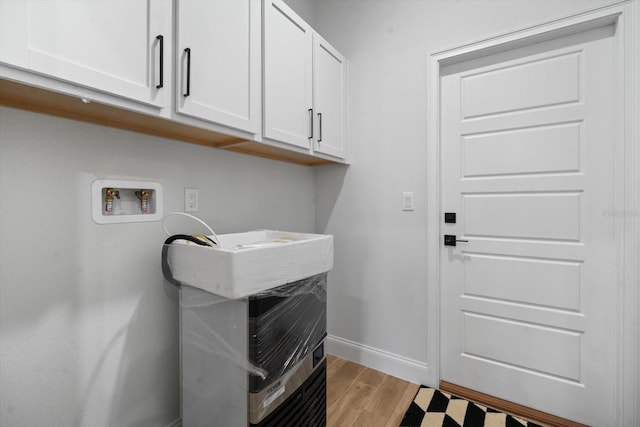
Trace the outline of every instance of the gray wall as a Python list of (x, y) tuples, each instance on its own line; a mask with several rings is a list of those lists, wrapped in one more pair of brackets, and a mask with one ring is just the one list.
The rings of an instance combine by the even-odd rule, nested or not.
[[(329, 278), (328, 309), (328, 333), (360, 349), (350, 353), (344, 346), (338, 348), (343, 355), (368, 361), (383, 360), (377, 368), (401, 375), (403, 371), (389, 366), (388, 362), (429, 364), (427, 348), (427, 238), (439, 238), (427, 235), (427, 143), (428, 87), (427, 64), (429, 54), (582, 10), (606, 4), (613, 1), (503, 0), (321, 0), (315, 2), (315, 28), (350, 60), (350, 132), (352, 164), (349, 168), (334, 166), (317, 169), (317, 231), (335, 234), (335, 267)], [(415, 212), (402, 212), (402, 191), (415, 191)], [(426, 381), (426, 377), (412, 377), (413, 381)]]
[[(91, 218), (91, 182), (97, 178), (123, 178), (158, 181), (164, 188), (165, 212), (183, 210), (183, 187), (200, 188), (200, 216), (219, 233), (265, 228), (314, 232), (314, 169), (47, 116), (0, 107), (0, 426), (36, 426), (167, 426), (179, 417), (179, 368), (177, 294), (174, 288), (164, 282), (160, 269), (160, 252), (165, 235), (159, 222), (105, 225), (96, 225)], [(168, 223), (171, 230), (193, 232), (205, 231), (178, 219)]]
[(315, 6), (318, 0), (284, 0), (284, 2), (309, 24), (313, 27), (315, 24)]

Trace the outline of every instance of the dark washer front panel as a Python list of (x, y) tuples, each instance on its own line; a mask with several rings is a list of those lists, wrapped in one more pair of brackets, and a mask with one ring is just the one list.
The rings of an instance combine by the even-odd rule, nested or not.
[(324, 273), (270, 290), (264, 296), (256, 295), (249, 297), (249, 359), (251, 363), (265, 370), (267, 374), (265, 380), (250, 374), (249, 389), (251, 393), (259, 392), (279, 378), (300, 361), (322, 341), (326, 334), (326, 281), (327, 273)]
[(250, 424), (251, 427), (326, 427), (326, 358), (318, 366), (310, 377), (294, 393), (266, 418), (257, 424)]

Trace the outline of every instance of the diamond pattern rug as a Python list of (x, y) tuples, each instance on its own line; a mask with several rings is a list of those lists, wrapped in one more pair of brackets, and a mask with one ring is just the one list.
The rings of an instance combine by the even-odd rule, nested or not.
[(402, 421), (401, 427), (542, 427), (537, 424), (495, 410), (450, 394), (421, 385)]

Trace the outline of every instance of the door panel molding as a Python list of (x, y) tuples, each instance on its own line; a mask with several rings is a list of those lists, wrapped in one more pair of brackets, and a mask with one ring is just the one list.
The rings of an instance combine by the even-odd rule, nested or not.
[(617, 177), (625, 184), (616, 190), (615, 210), (606, 213), (614, 218), (616, 230), (616, 273), (618, 286), (616, 294), (617, 330), (612, 332), (616, 337), (616, 391), (615, 400), (617, 419), (613, 421), (616, 426), (640, 425), (640, 409), (636, 406), (640, 396), (640, 338), (640, 285), (640, 149), (639, 145), (640, 122), (635, 119), (640, 115), (640, 85), (636, 79), (640, 70), (640, 1), (632, 0), (594, 9), (432, 54), (429, 58), (428, 71), (430, 94), (428, 124), (428, 235), (428, 314), (427, 340), (429, 351), (429, 385), (436, 387), (440, 381), (440, 288), (441, 214), (440, 116), (441, 72), (443, 67), (504, 52), (614, 24), (616, 28), (615, 42), (616, 74), (615, 79), (616, 139), (624, 148), (624, 152), (616, 154), (616, 164), (620, 166)]

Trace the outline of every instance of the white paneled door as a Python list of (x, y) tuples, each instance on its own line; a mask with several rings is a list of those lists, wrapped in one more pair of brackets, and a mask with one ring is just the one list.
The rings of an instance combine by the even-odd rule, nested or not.
[[(612, 25), (446, 66), (441, 73), (441, 161), (442, 245), (445, 233), (463, 241), (441, 250), (441, 380), (589, 425), (607, 426), (615, 423), (615, 334), (616, 240), (614, 197), (616, 184), (614, 110), (614, 29)], [(444, 212), (456, 213), (456, 223), (444, 223)]]

